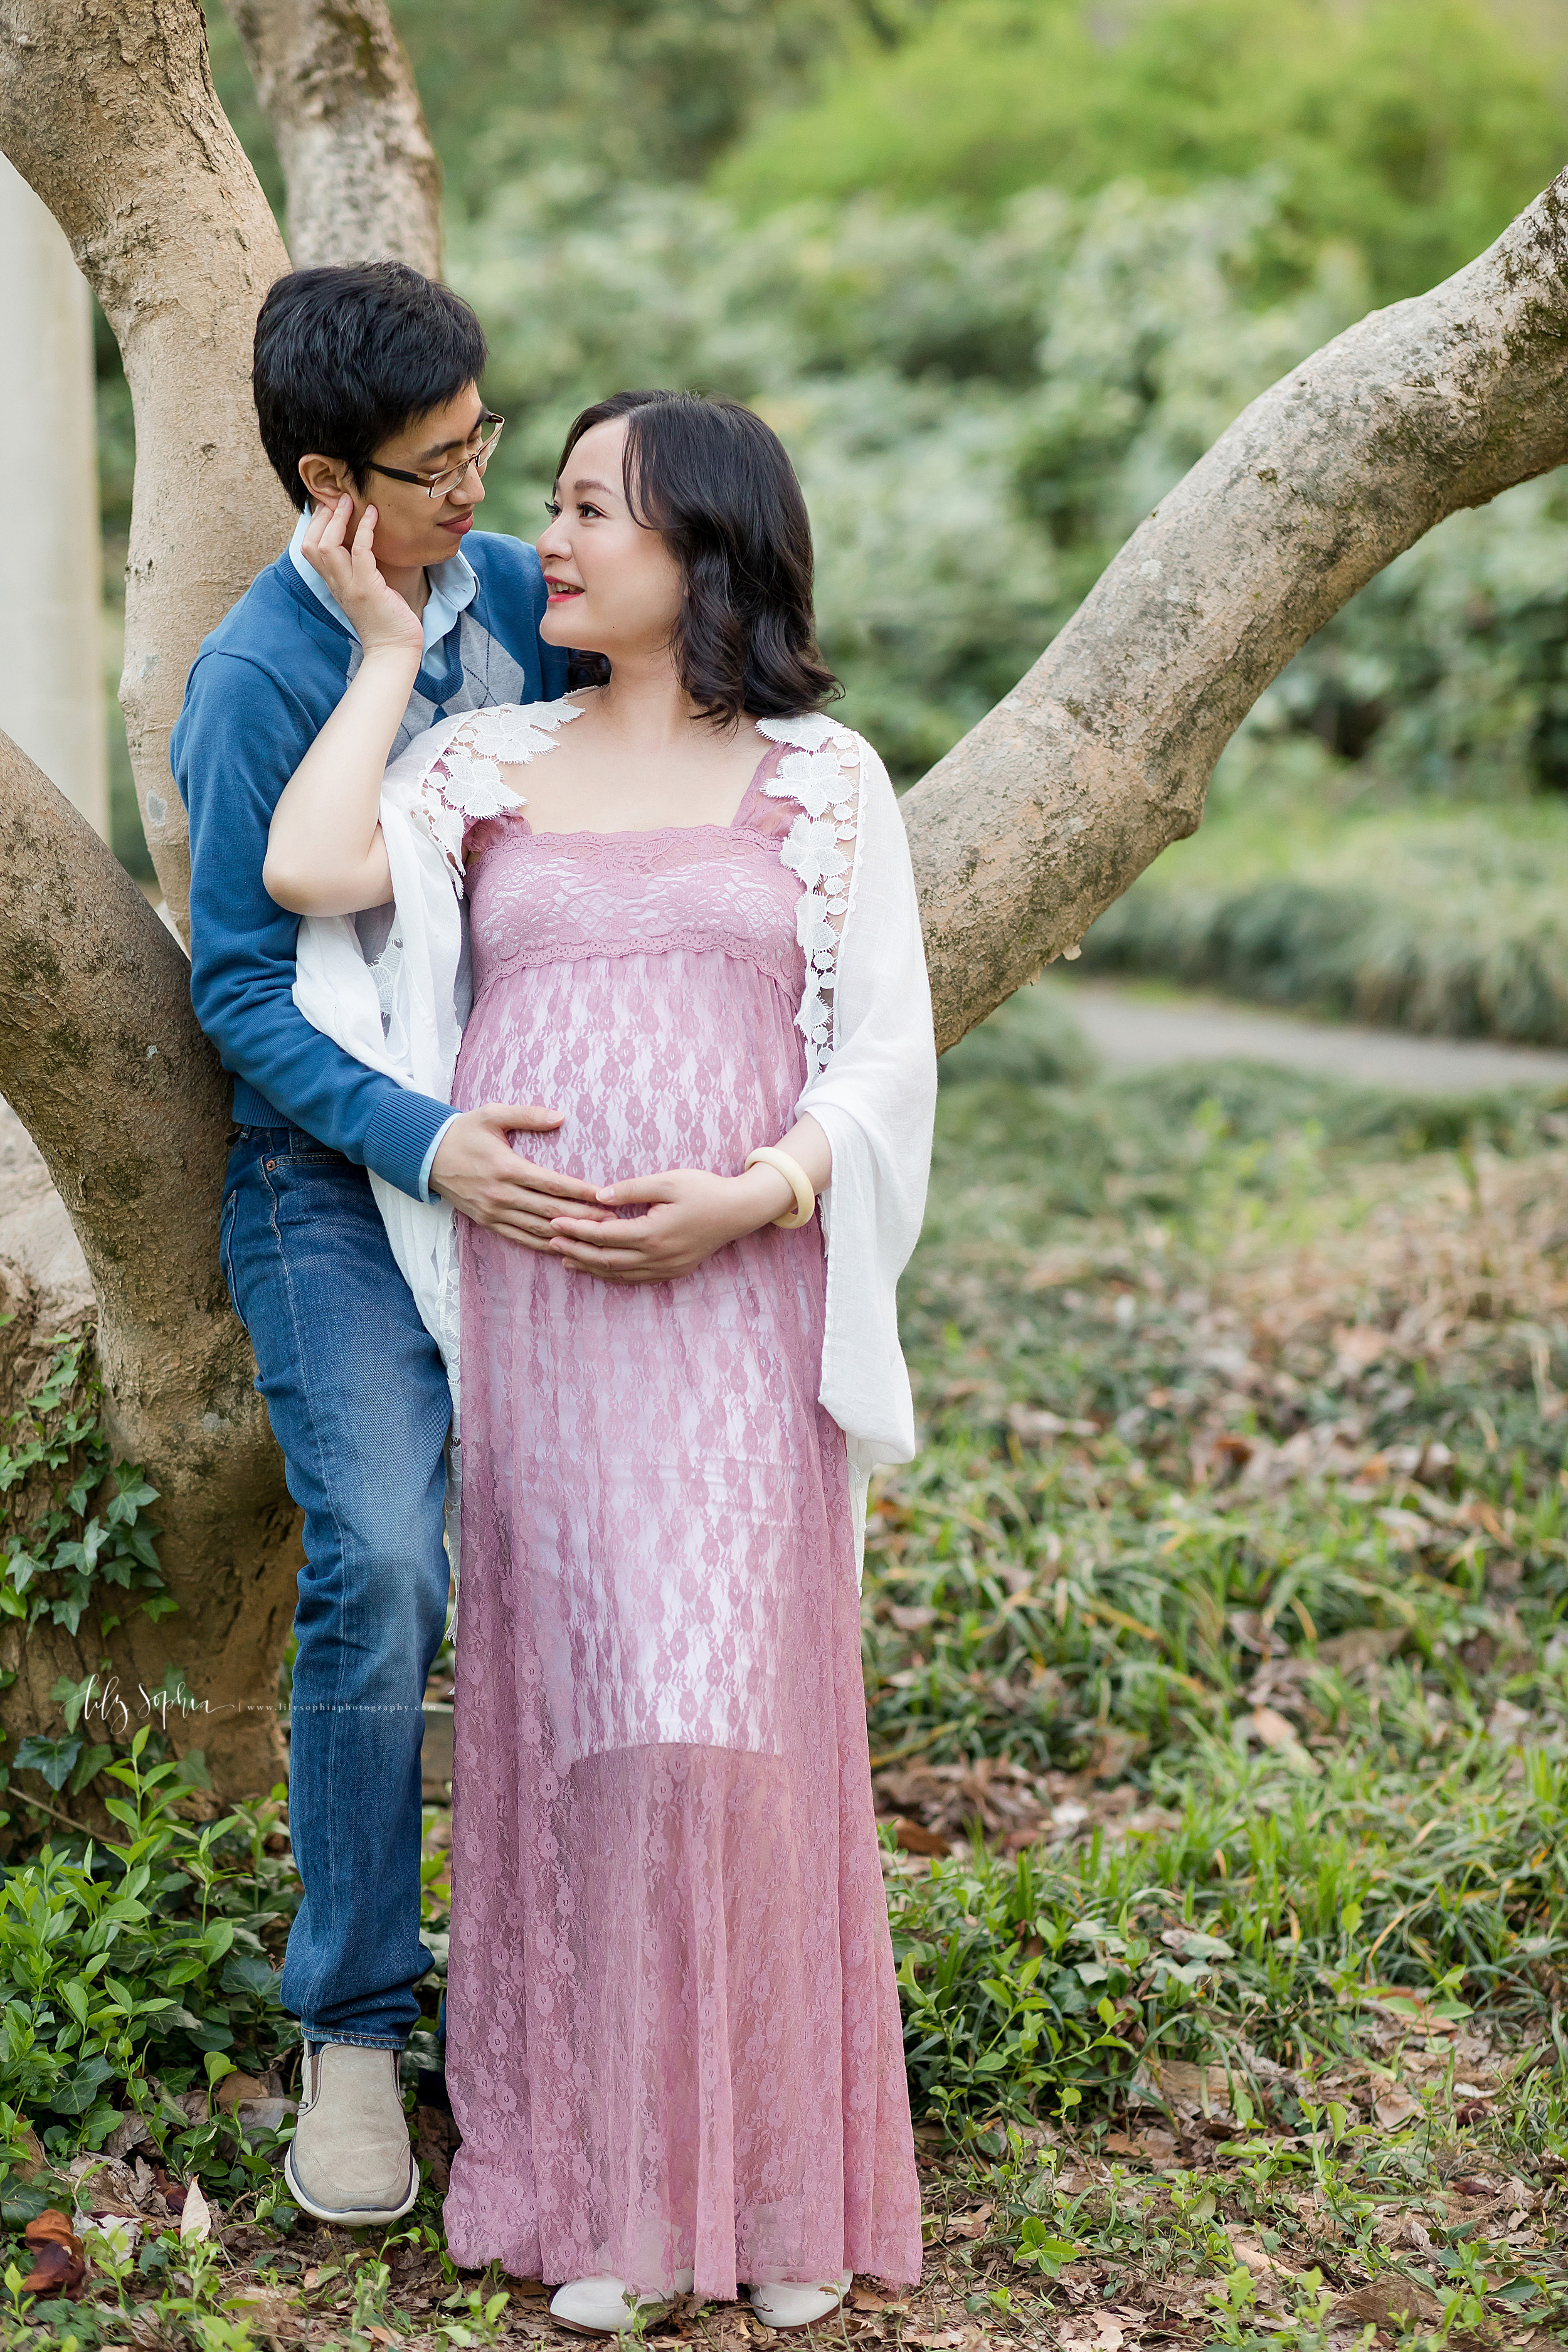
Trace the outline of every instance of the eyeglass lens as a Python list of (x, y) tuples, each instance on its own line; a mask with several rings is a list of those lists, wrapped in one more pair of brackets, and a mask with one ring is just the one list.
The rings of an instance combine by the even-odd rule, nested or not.
[(501, 423), (498, 422), (490, 429), (477, 451), (458, 466), (437, 477), (426, 485), (428, 495), (432, 498), (445, 496), (460, 485), (472, 467), (482, 478), (491, 453), (501, 430)]

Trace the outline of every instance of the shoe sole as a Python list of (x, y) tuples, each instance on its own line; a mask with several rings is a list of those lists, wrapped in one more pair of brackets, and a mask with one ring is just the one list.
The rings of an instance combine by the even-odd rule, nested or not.
[(330, 2209), (310, 2198), (299, 2184), (293, 2163), (293, 2149), (291, 2144), (284, 2158), (283, 2173), (293, 2200), (306, 2212), (323, 2222), (350, 2227), (370, 2227), (395, 2222), (407, 2214), (416, 2200), (419, 2189), (418, 2164), (410, 2154), (410, 2185), (403, 2201), (393, 2207)]

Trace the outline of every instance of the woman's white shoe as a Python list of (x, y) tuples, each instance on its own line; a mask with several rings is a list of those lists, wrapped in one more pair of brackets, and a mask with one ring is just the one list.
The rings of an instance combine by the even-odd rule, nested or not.
[[(601, 2274), (568, 2283), (558, 2289), (549, 2304), (550, 2315), (562, 2326), (575, 2332), (598, 2336), (613, 2336), (629, 2332), (637, 2322), (646, 2326), (657, 2321), (669, 2308), (668, 2297), (637, 2295), (620, 2276)], [(691, 2293), (692, 2272), (677, 2273), (673, 2287), (677, 2294)]]
[(785, 2331), (809, 2326), (837, 2313), (851, 2284), (852, 2273), (845, 2272), (833, 2285), (800, 2284), (784, 2283), (752, 2285), (749, 2290), (753, 2315), (764, 2325), (776, 2330)]

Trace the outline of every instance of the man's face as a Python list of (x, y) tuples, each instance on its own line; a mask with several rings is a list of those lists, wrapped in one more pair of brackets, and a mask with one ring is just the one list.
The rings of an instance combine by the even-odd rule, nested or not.
[[(443, 562), (458, 550), (486, 492), (477, 468), (469, 467), (457, 483), (433, 498), (421, 484), (395, 479), (381, 472), (368, 472), (362, 491), (342, 461), (312, 455), (300, 459), (300, 473), (314, 502), (330, 502), (346, 492), (354, 504), (350, 538), (369, 504), (378, 510), (373, 548), (384, 574), (416, 570)], [(425, 482), (454, 469), (480, 445), (480, 419), (486, 413), (476, 385), (470, 384), (452, 401), (423, 415), (374, 451), (374, 465), (422, 477)]]

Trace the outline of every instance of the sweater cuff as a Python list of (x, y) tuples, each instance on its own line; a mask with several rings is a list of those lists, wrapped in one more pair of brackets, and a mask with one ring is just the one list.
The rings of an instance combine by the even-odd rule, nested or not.
[(442, 1124), (432, 1138), (425, 1155), (419, 1173), (419, 1198), (425, 1202), (430, 1201), (429, 1181), (432, 1165), (444, 1136), (459, 1115), (454, 1111)]
[(448, 1103), (440, 1103), (406, 1088), (393, 1088), (377, 1109), (364, 1136), (363, 1153), (365, 1164), (396, 1189), (417, 1200), (427, 1200), (426, 1177), (439, 1138), (456, 1115)]

